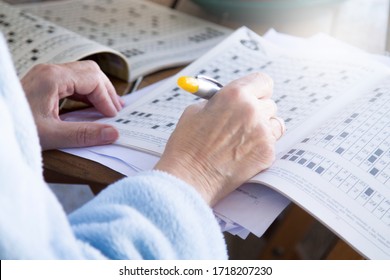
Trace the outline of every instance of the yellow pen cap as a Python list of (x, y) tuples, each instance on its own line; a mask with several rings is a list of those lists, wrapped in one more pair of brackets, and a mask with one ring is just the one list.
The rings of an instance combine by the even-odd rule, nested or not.
[(192, 93), (196, 93), (199, 89), (199, 83), (197, 79), (193, 77), (187, 76), (181, 76), (177, 81), (178, 86), (185, 90), (186, 91)]

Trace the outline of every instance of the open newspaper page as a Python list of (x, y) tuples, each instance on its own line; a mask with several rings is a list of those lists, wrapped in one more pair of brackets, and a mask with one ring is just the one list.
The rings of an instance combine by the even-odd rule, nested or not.
[(362, 89), (357, 99), (351, 101), (341, 110), (313, 132), (302, 137), (300, 143), (287, 150), (271, 168), (255, 177), (252, 181), (266, 183), (290, 198), (310, 212), (346, 241), (368, 258), (377, 259), (390, 259), (390, 74), (383, 81), (369, 89)]
[(25, 10), (35, 14), (95, 41), (119, 51), (127, 58), (131, 67), (131, 81), (140, 76), (145, 75), (164, 68), (186, 64), (199, 57), (231, 33), (231, 30), (221, 26), (157, 4), (142, 0), (68, 0), (39, 3), (34, 3), (20, 6)]
[(120, 131), (120, 138), (118, 144), (160, 155), (183, 110), (190, 104), (201, 101), (199, 98), (181, 90), (175, 84), (178, 76), (204, 74), (225, 83), (251, 72), (260, 71), (269, 74), (275, 81), (274, 98), (278, 105), (279, 115), (286, 121), (287, 133), (277, 144), (278, 160), (273, 167), (257, 176), (252, 181), (266, 183), (304, 207), (369, 258), (389, 258), (389, 252), (389, 175), (389, 104), (389, 93), (385, 80), (390, 79), (389, 70), (382, 65), (360, 59), (342, 59), (335, 57), (311, 57), (299, 56), (281, 51), (270, 45), (248, 29), (242, 28), (208, 53), (185, 69), (175, 77), (126, 108), (115, 118), (102, 120), (116, 126)]
[(350, 98), (356, 90), (371, 83), (386, 75), (388, 69), (382, 65), (372, 64), (361, 65), (352, 61), (328, 60), (317, 58), (296, 57), (280, 51), (247, 28), (242, 28), (205, 55), (184, 69), (173, 78), (124, 109), (114, 118), (103, 119), (100, 121), (110, 123), (116, 126), (120, 132), (120, 137), (116, 144), (127, 146), (159, 155), (161, 154), (169, 137), (184, 109), (189, 105), (203, 100), (198, 97), (184, 91), (176, 85), (177, 76), (186, 75), (207, 75), (225, 84), (237, 78), (256, 71), (264, 72), (270, 75), (274, 81), (274, 93), (273, 98), (278, 105), (278, 114), (286, 121), (287, 133), (279, 142), (277, 147), (280, 152), (300, 141), (302, 136), (314, 129), (330, 115), (337, 111), (343, 100)]

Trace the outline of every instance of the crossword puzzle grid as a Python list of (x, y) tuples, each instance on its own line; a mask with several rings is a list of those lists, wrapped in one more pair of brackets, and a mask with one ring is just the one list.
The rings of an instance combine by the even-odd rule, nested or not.
[[(10, 6), (0, 2), (0, 30), (4, 35), (13, 57), (17, 73), (20, 77), (30, 68), (35, 64), (45, 62), (49, 62), (55, 63), (55, 57), (63, 55), (64, 52), (55, 52), (65, 45), (72, 46), (69, 50), (74, 51), (78, 48), (84, 47), (88, 42), (77, 35), (64, 30), (60, 27), (56, 27), (51, 24), (32, 15), (23, 12)], [(44, 62), (42, 58), (50, 53), (57, 56), (50, 58), (50, 61), (46, 58)]]
[[(375, 178), (379, 182), (387, 186), (390, 184), (390, 84), (388, 83), (359, 99), (338, 116), (321, 127), (311, 136), (301, 142), (324, 148), (339, 155)], [(289, 161), (305, 167), (320, 175), (357, 202), (361, 204), (375, 216), (390, 226), (390, 199), (377, 191), (375, 187), (364, 182), (336, 163), (317, 154), (301, 149), (292, 149), (280, 159)]]
[(286, 122), (287, 129), (292, 129), (329, 102), (334, 96), (339, 96), (366, 74), (370, 73), (370, 70), (362, 68), (356, 68), (347, 64), (326, 63), (319, 60), (318, 61), (299, 59), (283, 56), (271, 59), (265, 56), (260, 52), (253, 52), (243, 51), (241, 46), (236, 46), (231, 49), (221, 56), (210, 62), (208, 66), (203, 68), (196, 73), (209, 76), (225, 84), (235, 79), (253, 72), (263, 72), (268, 74), (274, 81), (274, 91), (273, 98), (278, 106), (278, 113)]
[(130, 126), (133, 128), (144, 128), (151, 129), (155, 131), (164, 132), (170, 135), (176, 127), (178, 118), (187, 106), (201, 100), (199, 97), (186, 93), (180, 93), (180, 88), (176, 87), (171, 92), (163, 93), (156, 98), (149, 100), (144, 106), (120, 114), (120, 117), (116, 118), (114, 122), (118, 127), (125, 126), (123, 127)]
[[(259, 51), (250, 51), (239, 42), (235, 43), (220, 55), (210, 60), (207, 64), (197, 69), (194, 74), (207, 75), (225, 84), (232, 80), (250, 73), (261, 71), (267, 73), (273, 78), (275, 86), (273, 98), (278, 105), (278, 113), (285, 121), (288, 129), (292, 129), (300, 124), (335, 97), (343, 94), (346, 90), (371, 73), (370, 69), (345, 63), (325, 62), (306, 59), (298, 59), (282, 56), (271, 59)], [(153, 123), (142, 128), (149, 129), (156, 126), (163, 127), (171, 123), (176, 124), (184, 108), (193, 103), (200, 100), (174, 86), (166, 92), (157, 93), (162, 96), (157, 98), (155, 93), (152, 98), (137, 106), (136, 111), (142, 112), (146, 114), (156, 112), (168, 112), (171, 116), (169, 120)], [(130, 122), (120, 124), (132, 126), (135, 122), (136, 116), (132, 115), (125, 109), (119, 117)], [(153, 101), (159, 98), (159, 102)]]
[[(34, 17), (11, 8), (0, 3), (1, 12), (0, 13), (0, 29), (6, 39), (9, 48), (14, 57), (17, 73), (19, 74), (27, 69), (38, 61), (40, 57), (47, 50), (42, 48), (42, 43), (39, 43), (41, 37), (45, 37), (52, 40), (57, 36), (55, 27)], [(19, 52), (21, 49), (25, 49), (24, 53)], [(18, 51), (19, 56), (15, 56)]]
[(199, 47), (206, 41), (215, 42), (227, 34), (226, 30), (215, 25), (150, 2), (134, 0), (91, 0), (89, 1), (78, 1), (50, 4), (42, 4), (29, 6), (24, 10), (29, 11), (57, 24), (65, 27), (90, 39), (112, 47), (121, 52), (129, 59), (136, 57), (147, 57), (152, 53), (171, 53), (175, 49), (191, 49)]
[[(54, 22), (76, 32), (99, 42), (105, 45), (117, 45), (140, 42), (141, 41), (149, 41), (157, 37), (169, 36), (173, 33), (183, 30), (189, 30), (194, 29), (198, 25), (208, 26), (210, 24), (194, 17), (190, 17), (171, 9), (145, 1), (129, 0), (92, 0), (88, 1), (76, 1), (51, 4), (41, 4), (28, 6), (25, 10), (40, 16), (49, 21)], [(222, 34), (209, 30), (209, 33), (188, 35), (188, 40), (193, 42), (205, 40)]]

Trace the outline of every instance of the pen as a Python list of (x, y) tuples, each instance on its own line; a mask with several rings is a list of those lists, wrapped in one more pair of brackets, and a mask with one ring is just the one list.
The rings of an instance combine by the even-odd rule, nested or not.
[(188, 76), (183, 76), (179, 78), (177, 82), (178, 86), (186, 91), (205, 99), (209, 99), (223, 87), (223, 85), (217, 81), (209, 77), (201, 75), (198, 75), (194, 77)]

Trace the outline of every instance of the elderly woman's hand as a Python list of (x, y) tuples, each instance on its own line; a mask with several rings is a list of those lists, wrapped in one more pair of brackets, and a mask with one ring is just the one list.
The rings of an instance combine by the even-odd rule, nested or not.
[(43, 150), (68, 147), (76, 147), (108, 144), (113, 142), (119, 137), (118, 132), (114, 127), (105, 124), (86, 122), (63, 122), (59, 117), (59, 100), (63, 98), (68, 97), (89, 103), (106, 116), (113, 117), (122, 107), (123, 103), (117, 95), (113, 86), (109, 80), (94, 61), (81, 61), (57, 65), (51, 64), (41, 64), (34, 67), (23, 77), (21, 81), (33, 114), (37, 127), (41, 145)]
[(274, 160), (274, 149), (275, 143), (283, 134), (285, 130), (284, 122), (276, 116), (277, 106), (271, 99), (273, 81), (264, 74), (256, 73), (234, 81), (226, 86), (209, 101), (188, 107), (183, 114), (174, 132), (171, 136), (160, 160), (154, 168), (173, 174), (195, 187), (207, 202), (212, 205), (259, 172), (270, 166)]

